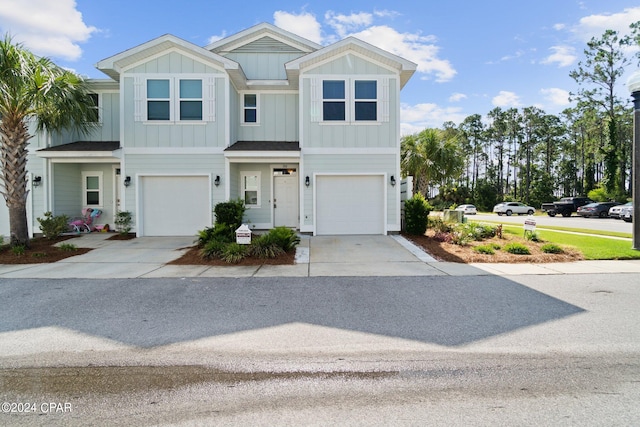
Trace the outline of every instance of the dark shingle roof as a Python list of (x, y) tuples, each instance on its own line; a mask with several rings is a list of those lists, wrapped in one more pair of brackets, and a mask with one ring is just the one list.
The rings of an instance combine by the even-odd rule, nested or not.
[(46, 148), (37, 151), (112, 151), (116, 150), (120, 148), (120, 141), (102, 141), (98, 142), (90, 141), (77, 141), (75, 142), (69, 143)]
[(238, 141), (224, 150), (226, 151), (300, 151), (299, 142), (290, 142), (268, 141)]

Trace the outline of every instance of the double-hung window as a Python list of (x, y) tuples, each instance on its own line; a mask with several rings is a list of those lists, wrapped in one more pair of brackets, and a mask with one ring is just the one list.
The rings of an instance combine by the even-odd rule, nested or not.
[(243, 118), (242, 122), (246, 124), (254, 124), (258, 123), (258, 94), (243, 94)]
[(203, 101), (202, 80), (182, 79), (179, 83), (179, 90), (180, 102), (179, 106), (180, 112), (180, 120), (194, 120), (201, 121), (203, 117)]
[(147, 120), (153, 121), (156, 120), (162, 120), (167, 121), (171, 120), (171, 81), (168, 79), (147, 79)]
[(215, 81), (211, 79), (183, 78), (171, 77), (173, 78), (150, 78), (136, 83), (141, 89), (136, 91), (136, 109), (135, 113), (136, 121), (167, 122), (198, 122), (215, 120)]
[(88, 96), (91, 104), (90, 113), (89, 112), (90, 117), (89, 122), (92, 123), (100, 123), (99, 104), (99, 95), (96, 93), (89, 93)]
[(324, 80), (322, 88), (323, 102), (323, 121), (346, 121), (346, 101), (345, 80)]
[(355, 100), (354, 101), (354, 117), (355, 121), (377, 121), (377, 81), (373, 80), (356, 80), (354, 83)]
[(260, 172), (243, 172), (241, 175), (241, 183), (243, 195), (245, 206), (250, 207), (260, 207)]
[(83, 200), (84, 206), (91, 207), (101, 207), (103, 203), (102, 200), (102, 179), (103, 177), (102, 172), (82, 172), (83, 188)]
[[(312, 87), (320, 87), (319, 95), (311, 97), (322, 104), (312, 104), (312, 111), (316, 111), (320, 108), (322, 114), (321, 118), (312, 114), (312, 120), (326, 122), (339, 122), (352, 123), (381, 122), (388, 121), (388, 79), (361, 79), (348, 78), (341, 80), (327, 79), (321, 81), (321, 86), (316, 82)], [(312, 89), (312, 95), (316, 90)]]

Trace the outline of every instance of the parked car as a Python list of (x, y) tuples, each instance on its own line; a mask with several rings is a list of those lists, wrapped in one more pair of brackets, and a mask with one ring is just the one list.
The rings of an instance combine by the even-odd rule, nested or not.
[(612, 218), (622, 219), (621, 212), (624, 208), (631, 206), (632, 206), (632, 202), (627, 202), (626, 204), (614, 206), (609, 209), (608, 216)]
[(622, 219), (626, 222), (632, 222), (633, 220), (633, 216), (634, 208), (631, 204), (631, 206), (625, 207), (620, 214)]
[(493, 212), (496, 213), (500, 216), (503, 214), (510, 216), (513, 214), (524, 215), (533, 215), (535, 212), (535, 208), (519, 202), (504, 202), (498, 204), (493, 207)]
[(579, 207), (577, 210), (577, 215), (584, 217), (597, 217), (604, 218), (608, 217), (608, 213), (610, 208), (621, 204), (617, 202), (595, 202)]
[(455, 208), (455, 211), (461, 211), (468, 215), (473, 215), (477, 214), (477, 209), (474, 205), (470, 204), (463, 204)]
[(568, 217), (580, 207), (589, 203), (593, 203), (593, 200), (586, 197), (565, 197), (555, 202), (545, 203), (541, 204), (541, 210), (547, 213), (549, 217), (554, 217), (559, 214), (564, 217)]

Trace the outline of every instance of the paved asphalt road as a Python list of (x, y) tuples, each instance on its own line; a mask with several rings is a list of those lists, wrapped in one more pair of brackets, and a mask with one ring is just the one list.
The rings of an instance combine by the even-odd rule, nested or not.
[[(560, 216), (552, 217), (540, 215), (533, 216), (538, 226), (557, 226), (571, 228), (587, 229), (631, 233), (632, 231), (632, 223), (628, 223), (622, 220), (610, 218), (587, 218), (579, 217), (575, 215), (566, 218)], [(468, 216), (473, 220), (484, 221), (499, 221), (505, 223), (517, 224), (522, 225), (527, 216), (512, 215), (510, 218), (505, 215), (499, 216), (496, 214), (479, 214)]]
[(81, 280), (4, 279), (0, 284), (0, 399), (3, 403), (0, 425), (540, 425), (640, 425), (640, 295), (640, 274), (565, 276), (469, 277), (306, 278)]

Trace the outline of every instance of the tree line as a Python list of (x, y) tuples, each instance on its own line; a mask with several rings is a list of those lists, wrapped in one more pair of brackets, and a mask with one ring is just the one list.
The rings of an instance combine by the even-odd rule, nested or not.
[[(634, 57), (629, 53), (632, 46), (640, 47), (640, 20), (630, 26), (630, 34), (624, 35), (610, 29), (589, 41), (584, 51), (584, 58), (569, 74), (578, 86), (570, 96), (573, 106), (554, 116), (534, 106), (523, 108), (494, 108), (483, 117), (479, 114), (470, 115), (459, 124), (448, 122), (438, 129), (426, 129), (416, 134), (406, 136), (401, 139), (401, 168), (404, 176), (414, 175), (414, 189), (429, 198), (434, 206), (447, 207), (453, 204), (472, 203), (488, 211), (499, 201), (515, 199), (539, 208), (542, 203), (566, 196), (588, 195), (594, 199), (626, 201), (632, 191), (633, 108), (628, 96), (621, 98), (618, 94), (625, 69), (634, 64)], [(640, 60), (640, 53), (636, 49), (635, 58)]]

